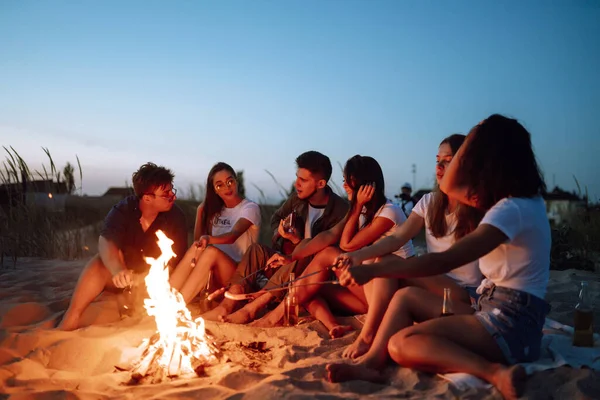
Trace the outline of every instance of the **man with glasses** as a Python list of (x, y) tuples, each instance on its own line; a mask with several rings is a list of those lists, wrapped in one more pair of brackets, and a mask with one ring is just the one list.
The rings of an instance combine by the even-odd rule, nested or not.
[(145, 261), (145, 257), (157, 257), (161, 254), (157, 242), (156, 231), (161, 230), (174, 242), (173, 249), (176, 255), (171, 265), (176, 265), (187, 249), (187, 228), (184, 213), (175, 203), (176, 190), (173, 186), (174, 175), (169, 169), (150, 163), (142, 165), (132, 176), (133, 187), (135, 195), (127, 197), (114, 206), (105, 218), (98, 243), (99, 253), (90, 260), (82, 272), (76, 287), (68, 309), (59, 325), (59, 329), (70, 330), (79, 328), (81, 316), (92, 301), (106, 289), (113, 291), (132, 286), (134, 273), (142, 275), (148, 272), (149, 266)]

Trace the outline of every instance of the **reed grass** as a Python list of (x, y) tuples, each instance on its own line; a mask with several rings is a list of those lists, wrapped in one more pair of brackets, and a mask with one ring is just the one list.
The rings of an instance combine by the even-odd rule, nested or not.
[[(54, 182), (64, 182), (64, 175), (57, 169), (51, 154), (48, 148), (42, 148), (48, 159), (48, 165), (42, 163), (41, 170), (32, 171), (26, 162), (14, 148), (2, 146), (6, 154), (0, 168), (0, 183), (2, 187), (3, 204), (0, 204), (0, 267), (5, 265), (5, 260), (11, 261), (14, 266), (19, 257), (38, 257), (72, 259), (87, 255), (86, 246), (82, 244), (86, 235), (93, 227), (84, 228), (87, 221), (83, 218), (79, 218), (66, 210), (62, 212), (56, 212), (37, 205), (34, 199), (29, 196), (29, 187), (35, 181), (35, 177)], [(77, 156), (77, 164), (79, 171), (80, 191), (83, 175), (79, 159)]]

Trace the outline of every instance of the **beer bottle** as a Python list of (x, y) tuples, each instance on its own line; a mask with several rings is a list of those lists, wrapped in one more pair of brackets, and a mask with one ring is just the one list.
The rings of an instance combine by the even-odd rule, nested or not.
[(289, 286), (288, 293), (284, 301), (284, 326), (293, 326), (297, 325), (299, 317), (299, 306), (296, 292), (296, 288), (293, 286), (295, 278), (295, 273), (291, 272), (289, 278)]
[(451, 289), (449, 288), (444, 288), (444, 295), (442, 309), (441, 317), (451, 316), (454, 315), (453, 306), (451, 296)]
[(588, 281), (581, 281), (581, 288), (579, 294), (579, 301), (575, 307), (574, 318), (574, 328), (573, 345), (580, 347), (594, 347), (593, 328), (593, 312), (588, 290)]

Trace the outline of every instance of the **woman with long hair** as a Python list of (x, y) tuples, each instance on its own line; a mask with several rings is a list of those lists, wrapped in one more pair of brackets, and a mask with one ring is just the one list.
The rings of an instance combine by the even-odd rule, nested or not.
[(339, 278), (342, 285), (364, 285), (372, 279), (384, 277), (402, 279), (438, 275), (479, 259), (479, 266), (485, 278), (477, 290), (480, 295), (476, 310), (469, 314), (438, 318), (442, 304), (438, 296), (415, 287), (401, 289), (394, 295), (371, 347), (356, 365), (332, 364), (327, 366), (329, 381), (366, 380), (380, 381), (386, 378), (379, 373), (389, 356), (400, 365), (435, 373), (466, 372), (493, 384), (507, 400), (517, 398), (526, 375), (524, 368), (516, 363), (535, 361), (540, 355), (542, 329), (549, 306), (544, 300), (548, 284), (551, 240), (549, 224), (542, 195), (545, 190), (545, 184), (533, 151), (529, 132), (516, 120), (495, 114), (475, 126), (450, 164), (439, 187), (450, 198), (486, 212), (476, 229), (456, 242), (447, 250), (407, 260), (390, 259), (368, 266), (347, 266)]
[[(466, 135), (454, 134), (441, 140), (436, 157), (436, 187), (434, 191), (423, 196), (413, 209), (406, 222), (397, 228), (393, 234), (374, 244), (355, 251), (342, 254), (336, 259), (336, 264), (344, 264), (359, 265), (366, 260), (385, 257), (414, 237), (425, 227), (427, 252), (438, 252), (446, 250), (456, 241), (475, 229), (482, 216), (481, 211), (450, 198), (439, 190), (439, 184), (444, 176), (446, 168), (464, 141)], [(443, 275), (433, 277), (408, 279), (403, 281), (403, 286), (415, 286), (428, 290), (442, 298), (445, 288), (449, 288), (455, 308), (454, 313), (469, 312), (471, 302), (477, 299), (476, 290), (483, 278), (476, 260)], [(367, 332), (361, 338), (362, 342), (360, 346), (354, 349), (349, 348), (344, 354), (354, 359), (366, 353), (375, 336), (375, 332)]]
[(242, 197), (239, 193), (236, 173), (231, 166), (221, 161), (212, 167), (207, 178), (205, 200), (198, 206), (194, 231), (194, 243), (171, 275), (170, 280), (171, 286), (180, 291), (186, 302), (190, 302), (207, 284), (210, 270), (215, 281), (215, 287), (222, 287), (228, 282), (235, 271), (237, 264), (248, 247), (258, 239), (261, 221), (261, 214), (259, 206), (255, 203)]
[[(356, 250), (373, 243), (390, 234), (407, 220), (400, 208), (385, 197), (385, 184), (382, 170), (377, 161), (372, 157), (356, 155), (348, 160), (344, 168), (344, 186), (351, 204), (350, 210), (345, 218), (332, 229), (321, 233), (305, 246), (301, 243), (295, 250), (295, 254), (307, 251), (309, 246), (329, 246), (317, 254), (307, 267), (303, 275), (316, 273), (309, 278), (299, 281), (298, 286), (328, 280), (330, 273), (329, 268), (342, 251)], [(328, 328), (332, 337), (338, 337), (351, 328), (339, 324), (331, 312), (329, 306), (353, 313), (368, 313), (364, 329), (372, 330), (374, 334), (391, 298), (398, 287), (398, 279), (377, 279), (363, 288), (344, 288), (333, 285), (320, 286), (318, 285), (295, 287), (299, 303), (306, 306), (308, 310)], [(282, 303), (273, 311), (254, 323), (254, 326), (272, 326), (279, 322), (283, 315), (284, 307)], [(398, 246), (393, 253), (395, 257), (408, 258), (414, 256), (413, 242), (409, 241), (403, 246)]]

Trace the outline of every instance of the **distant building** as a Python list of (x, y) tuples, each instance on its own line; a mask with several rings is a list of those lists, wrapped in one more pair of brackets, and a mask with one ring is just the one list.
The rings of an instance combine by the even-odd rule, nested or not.
[(38, 180), (36, 181), (29, 181), (14, 183), (0, 185), (0, 206), (4, 208), (21, 204), (35, 205), (53, 211), (64, 211), (66, 198), (68, 196), (65, 182), (55, 182), (52, 180)]
[(134, 191), (132, 187), (110, 187), (103, 195), (103, 197), (107, 197), (107, 196), (124, 198), (134, 194)]
[(556, 186), (551, 192), (544, 194), (544, 200), (546, 207), (547, 216), (551, 223), (558, 225), (568, 220), (571, 214), (586, 207), (587, 202), (585, 198), (581, 198), (576, 194), (563, 190)]

